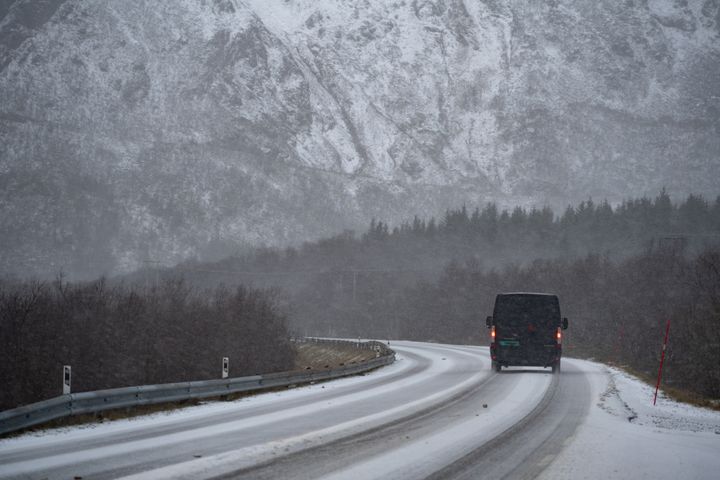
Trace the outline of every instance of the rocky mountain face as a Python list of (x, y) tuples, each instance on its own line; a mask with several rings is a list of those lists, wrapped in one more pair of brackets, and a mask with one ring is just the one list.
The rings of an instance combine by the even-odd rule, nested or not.
[(719, 0), (550, 0), (539, 2), (492, 0), (13, 0), (0, 3), (0, 272), (45, 275), (62, 269), (80, 277), (131, 269), (148, 260), (172, 263), (189, 257), (225, 254), (246, 244), (286, 244), (364, 225), (373, 217), (394, 221), (414, 214), (431, 215), (464, 202), (471, 205), (489, 202), (560, 207), (589, 196), (612, 201), (658, 192), (664, 186), (673, 194), (701, 193), (713, 199), (720, 187), (720, 6)]

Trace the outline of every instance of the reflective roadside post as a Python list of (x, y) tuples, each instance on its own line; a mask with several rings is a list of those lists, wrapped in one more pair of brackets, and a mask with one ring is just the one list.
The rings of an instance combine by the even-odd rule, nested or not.
[(63, 396), (71, 393), (71, 365), (63, 365)]
[(666, 350), (667, 343), (668, 339), (670, 324), (670, 319), (668, 318), (666, 326), (665, 336), (663, 344), (661, 357), (655, 392), (653, 400), (653, 406), (657, 405), (656, 404), (657, 395), (659, 387), (661, 380), (662, 371)]
[(229, 358), (227, 357), (223, 357), (222, 366), (222, 377), (223, 379), (228, 378), (229, 372)]

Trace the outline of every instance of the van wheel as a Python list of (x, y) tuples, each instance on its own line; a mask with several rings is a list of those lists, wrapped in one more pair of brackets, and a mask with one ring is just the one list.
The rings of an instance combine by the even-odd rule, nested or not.
[(501, 364), (495, 361), (493, 361), (492, 364), (492, 368), (497, 372), (501, 372), (502, 367)]

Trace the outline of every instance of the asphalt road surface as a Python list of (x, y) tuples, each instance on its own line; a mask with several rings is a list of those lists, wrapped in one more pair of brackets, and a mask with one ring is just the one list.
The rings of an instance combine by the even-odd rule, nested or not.
[(231, 402), (214, 402), (169, 413), (51, 432), (38, 436), (27, 436), (0, 443), (0, 478), (46, 479), (63, 478), (143, 478), (310, 479), (389, 478), (395, 479), (536, 478), (571, 441), (574, 433), (587, 414), (592, 399), (590, 386), (581, 362), (563, 358), (563, 372), (554, 376), (548, 369), (512, 368), (499, 373), (492, 372), (487, 348), (407, 342), (391, 342), (399, 357), (396, 363), (365, 375), (276, 392), (271, 392)]

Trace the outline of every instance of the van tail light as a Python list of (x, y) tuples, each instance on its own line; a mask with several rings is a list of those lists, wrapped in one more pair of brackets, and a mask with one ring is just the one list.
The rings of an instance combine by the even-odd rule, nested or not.
[(491, 336), (491, 340), (494, 342), (496, 338), (496, 329), (494, 325), (493, 327), (492, 325), (490, 334)]
[(556, 335), (556, 339), (558, 344), (561, 344), (562, 340), (562, 332), (561, 328), (558, 328), (557, 331)]

